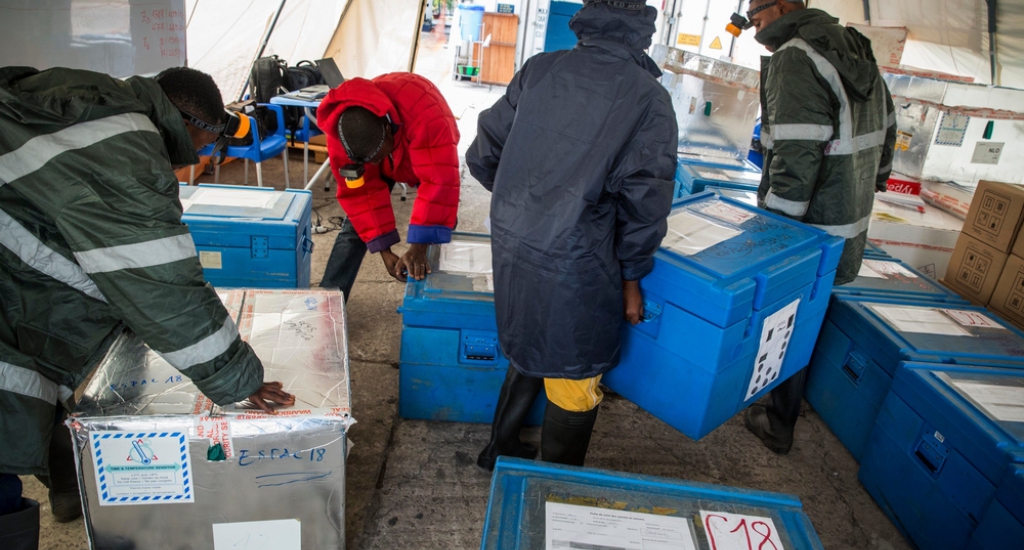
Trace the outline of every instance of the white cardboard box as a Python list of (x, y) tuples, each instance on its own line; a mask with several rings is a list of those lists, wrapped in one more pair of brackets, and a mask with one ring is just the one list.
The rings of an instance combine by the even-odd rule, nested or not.
[(946, 270), (963, 226), (963, 221), (950, 214), (930, 205), (923, 208), (924, 212), (920, 212), (916, 209), (887, 203), (876, 198), (871, 224), (868, 235), (870, 241), (879, 246), (892, 256), (903, 261), (916, 269), (937, 280), (945, 276)]

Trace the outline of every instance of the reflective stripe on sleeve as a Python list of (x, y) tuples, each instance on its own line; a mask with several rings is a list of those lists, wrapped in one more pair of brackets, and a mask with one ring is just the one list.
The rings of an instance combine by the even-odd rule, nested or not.
[(810, 201), (793, 201), (779, 197), (771, 191), (769, 191), (765, 201), (765, 206), (770, 209), (778, 211), (792, 217), (801, 217), (805, 215), (809, 209)]
[(822, 142), (831, 140), (834, 132), (833, 127), (828, 125), (800, 124), (777, 124), (772, 126), (772, 140), (791, 140), (814, 141)]
[(183, 370), (193, 366), (211, 361), (225, 353), (239, 336), (237, 327), (229, 315), (221, 329), (193, 345), (177, 351), (164, 353), (156, 352), (166, 361), (179, 370)]
[(7, 391), (25, 396), (42, 400), (55, 405), (61, 396), (61, 390), (59, 385), (35, 371), (0, 361), (0, 390)]
[(822, 230), (833, 236), (840, 237), (847, 239), (851, 239), (855, 238), (869, 229), (870, 221), (870, 215), (854, 223), (843, 225), (827, 225), (809, 224), (814, 227)]
[(137, 243), (96, 249), (74, 253), (75, 257), (87, 274), (103, 273), (136, 268), (144, 268), (162, 265), (197, 257), (195, 245), (190, 234), (181, 235)]

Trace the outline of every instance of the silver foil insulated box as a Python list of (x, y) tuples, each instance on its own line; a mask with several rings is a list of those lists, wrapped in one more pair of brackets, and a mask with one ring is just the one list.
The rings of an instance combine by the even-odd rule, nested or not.
[(754, 129), (760, 108), (760, 72), (742, 66), (661, 45), (654, 45), (650, 53), (663, 72), (661, 82), (671, 95), (677, 118), (679, 133), (679, 153), (707, 159), (722, 158), (737, 161), (745, 160), (749, 152)]
[(244, 404), (217, 407), (188, 380), (128, 331), (119, 337), (96, 372), (68, 425), (72, 428), (90, 542), (93, 548), (139, 549), (344, 548), (346, 435), (352, 423), (348, 351), (343, 297), (340, 292), (304, 290), (236, 290), (219, 292), (243, 339), (253, 347), (265, 366), (265, 381), (281, 381), (286, 391), (296, 396), (296, 403), (272, 416)]

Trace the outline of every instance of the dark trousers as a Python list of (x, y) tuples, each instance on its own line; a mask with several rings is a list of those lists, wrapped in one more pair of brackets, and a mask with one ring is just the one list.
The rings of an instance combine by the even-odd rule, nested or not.
[(22, 491), (23, 487), (20, 479), (17, 475), (9, 474), (0, 474), (0, 516), (6, 515), (14, 512), (19, 511), (23, 508), (22, 501)]
[[(326, 266), (324, 276), (320, 284), (320, 288), (336, 288), (342, 291), (345, 299), (347, 301), (367, 251), (367, 247), (354, 228), (350, 221), (347, 217), (342, 223), (342, 228), (336, 238)], [(394, 188), (395, 182), (385, 178), (390, 193)]]
[(767, 413), (791, 433), (797, 422), (801, 408), (805, 386), (807, 369), (806, 367), (769, 392), (770, 398), (766, 407)]
[(346, 218), (342, 224), (342, 228), (336, 237), (325, 271), (323, 279), (320, 285), (323, 288), (336, 288), (341, 290), (346, 301), (347, 301), (367, 251), (367, 247), (353, 227), (350, 220)]

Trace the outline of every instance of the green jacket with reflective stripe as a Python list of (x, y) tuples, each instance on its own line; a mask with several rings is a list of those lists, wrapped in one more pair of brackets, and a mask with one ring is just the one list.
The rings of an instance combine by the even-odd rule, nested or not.
[(204, 394), (221, 405), (241, 400), (256, 392), (263, 379), (263, 365), (244, 341), (212, 288), (206, 284), (188, 228), (182, 224), (177, 181), (171, 166), (198, 162), (182, 118), (154, 80), (136, 77), (122, 81), (97, 73), (65, 69), (38, 70), (21, 67), (0, 67), (0, 393), (0, 473), (37, 474), (46, 472), (46, 455), (57, 402), (66, 400), (100, 359), (119, 324), (123, 322), (169, 362), (191, 378)]
[(762, 142), (767, 150), (759, 198), (761, 206), (848, 239), (837, 274), (836, 284), (846, 284), (858, 276), (876, 190), (884, 192), (891, 169), (896, 137), (895, 115), (892, 99), (876, 65), (869, 40), (855, 30), (839, 26), (838, 20), (817, 9), (802, 9), (787, 14), (759, 32), (755, 38), (775, 54), (762, 60)]

